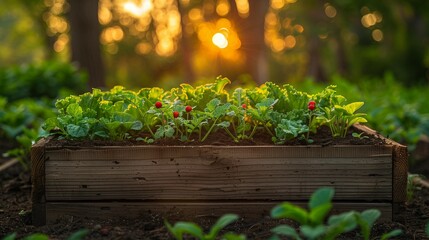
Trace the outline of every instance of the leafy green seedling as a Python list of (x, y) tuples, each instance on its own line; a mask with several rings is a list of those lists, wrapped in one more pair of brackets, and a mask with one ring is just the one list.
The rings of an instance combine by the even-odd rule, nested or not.
[[(215, 240), (221, 230), (230, 224), (238, 219), (238, 215), (232, 214), (225, 214), (217, 220), (217, 221), (211, 228), (208, 234), (204, 234), (202, 227), (192, 222), (176, 222), (173, 227), (169, 222), (165, 220), (164, 222), (167, 228), (172, 235), (178, 240), (182, 240), (185, 234), (188, 234), (198, 239), (203, 240)], [(232, 233), (227, 233), (221, 237), (222, 239), (233, 240), (244, 240), (247, 238), (243, 235), (239, 235)]]

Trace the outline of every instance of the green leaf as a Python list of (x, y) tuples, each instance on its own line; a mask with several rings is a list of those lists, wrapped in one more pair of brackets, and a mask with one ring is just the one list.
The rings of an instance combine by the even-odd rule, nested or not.
[(346, 110), (348, 114), (352, 115), (353, 114), (364, 105), (364, 102), (355, 102), (351, 103), (347, 105), (343, 106), (343, 110), (344, 109)]
[(230, 122), (228, 121), (224, 121), (222, 122), (217, 124), (217, 126), (225, 128), (228, 128), (230, 126)]
[[(391, 238), (394, 237), (401, 235), (404, 232), (400, 229), (396, 229), (391, 231), (387, 233), (386, 233), (381, 236), (380, 240), (386, 240)], [(429, 237), (429, 232), (427, 229), (426, 233), (427, 231), (427, 233)]]
[(368, 121), (363, 117), (357, 117), (353, 118), (348, 124), (348, 128), (349, 127), (356, 123), (364, 123)]
[(49, 237), (48, 236), (44, 234), (36, 233), (37, 234), (33, 234), (24, 238), (24, 240), (49, 240)]
[(230, 103), (225, 103), (227, 104), (220, 105), (215, 108), (213, 112), (214, 119), (215, 118), (216, 118), (226, 115), (226, 114), (228, 111), (231, 105)]
[(221, 230), (228, 225), (235, 221), (239, 218), (238, 215), (234, 214), (225, 214), (217, 220), (217, 222), (212, 226), (208, 235), (207, 236), (208, 239), (215, 239), (220, 230)]
[(233, 233), (227, 233), (223, 235), (221, 239), (224, 240), (246, 240), (246, 236), (243, 234), (238, 234), (240, 235)]
[(123, 123), (124, 122), (130, 122), (134, 121), (134, 117), (130, 114), (122, 112), (114, 112), (113, 116), (113, 120), (116, 121)]
[(302, 225), (307, 223), (308, 221), (308, 214), (306, 210), (298, 206), (292, 204), (288, 202), (285, 202), (281, 204), (274, 207), (271, 211), (271, 216), (276, 219), (281, 218), (285, 218), (294, 220), (298, 222)]
[(368, 209), (370, 210), (366, 210), (361, 213), (356, 213), (355, 218), (356, 216), (357, 222), (360, 226), (361, 230), (361, 233), (364, 239), (367, 240), (370, 238), (370, 235), (372, 227), (376, 220), (380, 217), (381, 213), (379, 210), (375, 209)]
[(322, 235), (326, 232), (326, 228), (324, 225), (320, 225), (313, 227), (306, 225), (302, 225), (300, 229), (302, 234), (308, 238), (311, 239), (315, 239)]
[(206, 108), (208, 112), (213, 112), (220, 103), (220, 100), (216, 98), (213, 99), (209, 102), (207, 103)]
[(81, 118), (82, 116), (83, 111), (81, 107), (77, 103), (73, 103), (68, 106), (66, 111), (67, 113), (68, 114), (75, 118)]
[(329, 187), (323, 187), (321, 188), (320, 188), (313, 193), (308, 204), (310, 210), (311, 210), (321, 205), (323, 205), (327, 203), (330, 203), (334, 195), (334, 189)]
[(220, 94), (224, 89), (224, 88), (226, 85), (231, 83), (231, 81), (227, 78), (217, 78), (215, 82), (215, 89), (216, 93)]
[(328, 203), (323, 204), (316, 207), (311, 210), (309, 216), (311, 223), (316, 225), (321, 224), (322, 224), (325, 218), (328, 214), (332, 208), (332, 203), (328, 202)]
[(178, 240), (182, 240), (183, 239), (183, 235), (182, 230), (172, 226), (167, 220), (164, 220), (164, 224), (167, 228), (170, 233)]
[(348, 232), (354, 230), (357, 226), (356, 220), (355, 217), (355, 212), (353, 211), (349, 211), (351, 212), (346, 212), (338, 215), (334, 215), (329, 218), (328, 221), (328, 228), (326, 234), (326, 239), (335, 239), (335, 237), (343, 233)]
[(68, 124), (67, 127), (67, 132), (71, 137), (76, 138), (80, 138), (88, 136), (89, 128), (89, 124), (84, 124), (78, 125), (72, 124)]
[(267, 98), (263, 99), (260, 103), (258, 103), (255, 105), (257, 108), (264, 109), (274, 106), (277, 102), (279, 100), (276, 100), (272, 98)]
[(93, 135), (103, 138), (109, 138), (108, 132), (107, 134), (105, 131), (97, 131), (93, 133), (95, 134)]
[(134, 121), (130, 129), (132, 130), (136, 130), (137, 131), (142, 129), (143, 127), (143, 125), (141, 121)]
[(47, 131), (50, 131), (56, 128), (59, 124), (59, 123), (56, 117), (54, 117), (46, 119), (43, 125), (43, 129)]
[(282, 235), (290, 237), (294, 239), (300, 240), (301, 239), (300, 237), (294, 228), (290, 226), (286, 225), (280, 225), (271, 229), (271, 232), (276, 233), (274, 234)]
[(16, 233), (11, 233), (13, 234), (8, 235), (1, 239), (4, 240), (15, 240), (17, 235)]
[(89, 231), (90, 230), (84, 229), (80, 229), (82, 230), (77, 231), (71, 235), (71, 236), (66, 239), (69, 240), (80, 240), (84, 238), (84, 237), (88, 235)]
[(173, 128), (169, 125), (167, 125), (165, 129), (165, 136), (169, 138), (173, 137), (175, 132), (174, 128)]
[(194, 223), (190, 222), (177, 222), (174, 226), (174, 228), (179, 229), (183, 233), (189, 234), (197, 238), (202, 239), (204, 238), (204, 234), (202, 229), (201, 228), (201, 227)]

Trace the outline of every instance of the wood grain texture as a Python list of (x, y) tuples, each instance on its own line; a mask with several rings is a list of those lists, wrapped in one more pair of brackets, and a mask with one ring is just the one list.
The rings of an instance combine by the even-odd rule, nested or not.
[(370, 128), (366, 126), (357, 124), (354, 127), (369, 134), (378, 136), (380, 138), (385, 140), (386, 144), (392, 145), (393, 149), (392, 160), (393, 158), (393, 172), (392, 199), (394, 203), (405, 203), (407, 196), (407, 191), (408, 165), (408, 152), (407, 147), (390, 139), (384, 137), (377, 132)]
[(46, 150), (46, 158), (46, 197), (48, 201), (91, 200), (222, 200), (230, 199), (263, 200), (306, 200), (316, 188), (330, 186), (336, 189), (335, 200), (359, 200), (363, 201), (384, 200), (389, 201), (392, 197), (392, 150), (390, 146), (345, 146), (323, 147), (318, 146), (304, 147), (279, 146), (201, 147), (183, 147), (129, 146), (120, 148), (72, 149)]
[(181, 214), (191, 217), (204, 215), (216, 217), (229, 212), (248, 217), (267, 216), (272, 206), (282, 201), (291, 201), (304, 206), (312, 192), (321, 186), (330, 186), (335, 188), (334, 205), (334, 213), (352, 210), (362, 210), (375, 207), (382, 211), (384, 219), (392, 219), (392, 206), (405, 201), (408, 160), (406, 147), (378, 135), (374, 130), (358, 125), (357, 128), (370, 134), (375, 134), (386, 141), (387, 145), (379, 146), (348, 145), (344, 146), (248, 146), (115, 146), (56, 148), (46, 146), (47, 140), (43, 140), (34, 145), (31, 151), (33, 188), (32, 196), (33, 204), (33, 224), (42, 225), (63, 215), (111, 217), (119, 216), (128, 217), (136, 217), (149, 213)]
[[(217, 218), (226, 213), (234, 213), (248, 220), (261, 219), (270, 216), (270, 210), (281, 202), (234, 202), (228, 201), (206, 202), (161, 202), (156, 202), (55, 202), (47, 203), (47, 222), (54, 221), (60, 217), (65, 215), (82, 217), (101, 218), (115, 217), (132, 218), (147, 218), (153, 214), (161, 215), (164, 218), (170, 220), (193, 221), (202, 217), (210, 217)], [(351, 202), (335, 202), (333, 209), (330, 214), (337, 214), (352, 210), (361, 211), (372, 208), (380, 210), (382, 214), (380, 220), (392, 220), (392, 203), (373, 203)], [(292, 203), (307, 209), (307, 203), (290, 201)]]
[(32, 214), (33, 222), (37, 225), (44, 225), (46, 221), (45, 200), (46, 202), (45, 195), (45, 145), (48, 140), (46, 139), (42, 139), (32, 146), (31, 151), (31, 170), (32, 188), (32, 192), (31, 196), (32, 200)]
[(408, 152), (406, 147), (401, 145), (394, 145), (393, 158), (393, 203), (404, 203), (407, 199), (407, 193), (408, 171)]

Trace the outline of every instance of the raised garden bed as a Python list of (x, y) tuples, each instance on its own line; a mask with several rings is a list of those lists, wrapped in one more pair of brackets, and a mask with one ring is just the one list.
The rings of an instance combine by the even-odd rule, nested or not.
[(407, 151), (405, 147), (380, 136), (372, 130), (357, 124), (366, 122), (364, 113), (357, 112), (364, 102), (347, 103), (344, 97), (336, 93), (334, 86), (330, 86), (321, 92), (313, 94), (298, 91), (290, 85), (279, 86), (273, 83), (267, 83), (259, 87), (244, 89), (238, 88), (229, 92), (223, 88), (231, 81), (220, 77), (213, 83), (195, 87), (185, 84), (168, 91), (158, 88), (146, 88), (135, 92), (116, 87), (106, 92), (97, 89), (79, 96), (70, 96), (57, 102), (58, 116), (47, 120), (44, 127), (50, 135), (32, 147), (33, 213), (35, 224), (43, 224), (62, 215), (116, 216), (135, 217), (144, 213), (181, 214), (184, 219), (204, 215), (220, 215), (226, 213), (236, 213), (246, 217), (256, 217), (267, 216), (270, 209), (279, 202), (288, 201), (305, 204), (313, 191), (322, 186), (335, 187), (334, 212), (378, 208), (386, 219), (392, 219), (395, 205), (405, 201), (407, 177)]
[[(33, 210), (33, 222), (40, 225), (53, 220), (62, 215), (109, 217), (135, 217), (150, 213), (182, 213), (184, 218), (201, 215), (213, 215), (218, 216), (224, 213), (236, 213), (246, 217), (259, 217), (268, 215), (269, 210), (276, 204), (283, 201), (305, 204), (312, 192), (322, 186), (335, 187), (334, 212), (375, 208), (381, 210), (383, 219), (393, 219), (395, 205), (406, 201), (407, 167), (407, 152), (406, 147), (385, 139), (386, 145), (337, 145), (279, 146), (275, 145), (255, 146), (158, 146), (154, 145), (120, 146), (61, 147), (53, 145), (49, 146), (49, 140), (43, 139), (32, 147)], [(362, 126), (355, 126), (369, 135), (376, 134), (371, 130)]]

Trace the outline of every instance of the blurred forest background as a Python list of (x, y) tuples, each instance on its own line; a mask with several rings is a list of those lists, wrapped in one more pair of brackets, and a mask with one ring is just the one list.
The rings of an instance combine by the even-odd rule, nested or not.
[(259, 85), (268, 80), (279, 84), (290, 83), (304, 91), (315, 92), (330, 84), (338, 84), (338, 92), (352, 101), (365, 101), (363, 111), (368, 114), (369, 125), (386, 136), (408, 145), (413, 154), (413, 159), (429, 159), (429, 52), (429, 1), (411, 1), (389, 0), (370, 1), (332, 0), (327, 1), (307, 0), (62, 0), (0, 0), (0, 151), (9, 149), (7, 156), (19, 156), (25, 163), (31, 145), (43, 131), (41, 127), (45, 119), (55, 115), (53, 106), (57, 98), (87, 91), (94, 87), (107, 89), (120, 84), (130, 89), (159, 86), (166, 88), (176, 87), (181, 83), (202, 84), (222, 75), (229, 78), (234, 86)]
[(264, 1), (258, 0), (60, 0), (2, 0), (0, 4), (0, 67), (26, 63), (38, 63), (48, 60), (72, 62), (89, 73), (90, 87), (111, 87), (117, 84), (132, 88), (147, 86), (175, 86), (183, 82), (196, 82), (222, 75), (234, 81), (262, 83), (267, 80), (279, 83), (290, 82), (299, 82), (310, 77), (316, 81), (326, 82), (334, 76), (341, 76), (353, 82), (371, 78), (382, 78), (389, 73), (398, 81), (406, 85), (429, 83), (429, 1), (367, 1), (333, 0), (327, 1), (277, 0)]

